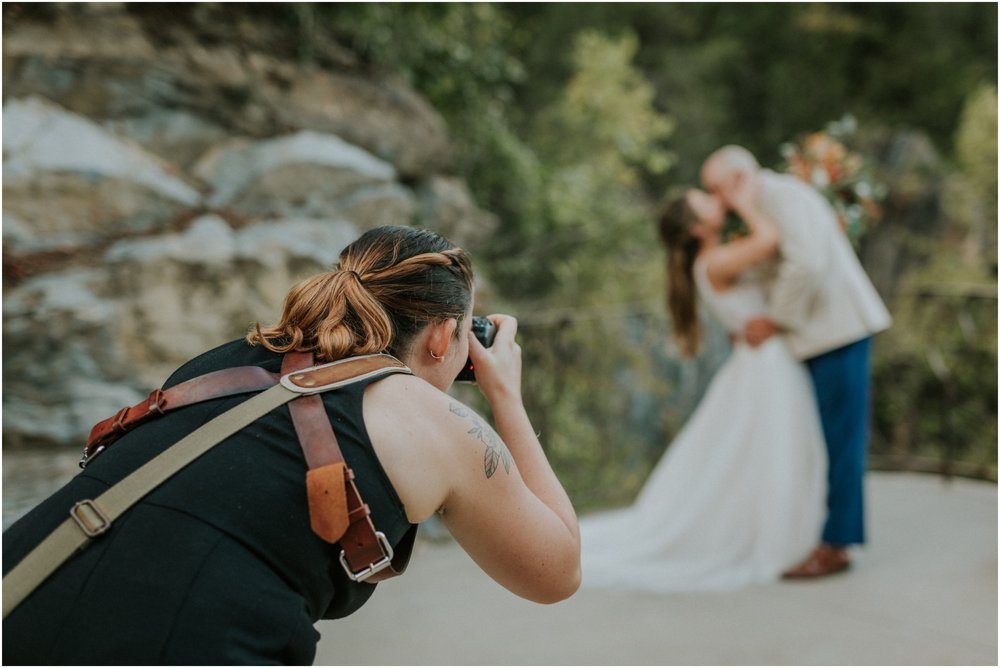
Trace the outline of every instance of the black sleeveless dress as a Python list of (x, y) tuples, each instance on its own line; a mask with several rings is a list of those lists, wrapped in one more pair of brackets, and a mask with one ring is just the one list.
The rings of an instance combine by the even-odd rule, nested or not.
[[(354, 612), (371, 596), (376, 585), (350, 582), (339, 565), (339, 547), (323, 542), (310, 529), (305, 480), (307, 467), (286, 406), (282, 406), (230, 437), (158, 487), (116, 521), (110, 531), (65, 563), (3, 622), (3, 664), (311, 664), (319, 636), (312, 624), (320, 618), (339, 618)], [(82, 472), (3, 533), (3, 568), (4, 574), (67, 517), (75, 501), (92, 498), (202, 424), (250, 397), (246, 394), (187, 406), (140, 426), (102, 453)], [(414, 528), (374, 452), (363, 421), (362, 402), (367, 380), (323, 394), (323, 400), (347, 463), (354, 471), (361, 496), (371, 508), (373, 523), (395, 547)], [(238, 339), (187, 362), (169, 378), (164, 388), (209, 372), (236, 366), (256, 365), (278, 373), (282, 357)]]

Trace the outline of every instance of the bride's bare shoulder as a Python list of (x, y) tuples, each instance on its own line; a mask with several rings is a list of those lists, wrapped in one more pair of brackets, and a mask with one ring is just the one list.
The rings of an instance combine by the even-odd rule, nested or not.
[(704, 278), (715, 292), (724, 292), (731, 288), (737, 276), (728, 270), (728, 253), (726, 245), (720, 245), (702, 251), (696, 258), (693, 269), (695, 280), (700, 280)]

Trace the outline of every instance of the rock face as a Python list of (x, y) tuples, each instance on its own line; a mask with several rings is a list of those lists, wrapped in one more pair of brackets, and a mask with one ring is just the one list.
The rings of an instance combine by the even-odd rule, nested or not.
[(228, 40), (205, 39), (216, 5), (184, 5), (185, 20), (159, 21), (164, 5), (79, 4), (4, 7), (3, 194), (4, 444), (81, 444), (93, 423), (142, 398), (182, 362), (203, 350), (240, 336), (256, 321), (270, 322), (278, 315), (285, 292), (297, 280), (335, 264), (341, 249), (363, 231), (382, 224), (417, 224), (435, 229), (474, 252), (493, 230), (495, 218), (477, 207), (463, 182), (447, 173), (451, 152), (444, 122), (425, 100), (398, 80), (359, 70), (347, 53), (330, 44), (322, 63), (302, 63), (269, 49), (258, 22), (227, 25)]

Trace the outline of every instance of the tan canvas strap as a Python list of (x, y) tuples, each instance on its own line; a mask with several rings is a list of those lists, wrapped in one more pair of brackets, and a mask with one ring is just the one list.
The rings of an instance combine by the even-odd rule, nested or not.
[(272, 410), (300, 396), (328, 390), (380, 373), (394, 373), (408, 369), (400, 362), (389, 355), (374, 355), (347, 359), (294, 373), (281, 378), (280, 383), (254, 396), (208, 422), (139, 468), (95, 499), (82, 500), (71, 509), (69, 518), (47, 537), (4, 577), (2, 584), (4, 618), (52, 573), (77, 551), (85, 548), (91, 540), (105, 533), (116, 519), (145, 495), (220, 442)]

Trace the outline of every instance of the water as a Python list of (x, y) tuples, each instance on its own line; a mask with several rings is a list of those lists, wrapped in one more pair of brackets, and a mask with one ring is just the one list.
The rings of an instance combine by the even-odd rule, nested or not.
[(2, 525), (4, 530), (45, 498), (67, 482), (80, 471), (78, 464), (81, 454), (80, 449), (67, 450), (50, 448), (5, 449), (2, 454)]

